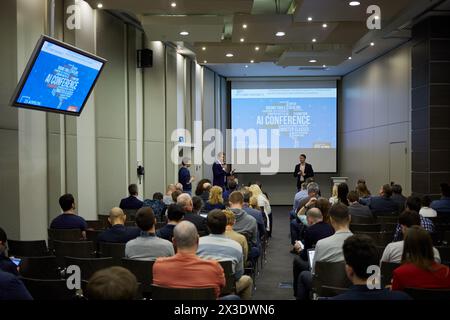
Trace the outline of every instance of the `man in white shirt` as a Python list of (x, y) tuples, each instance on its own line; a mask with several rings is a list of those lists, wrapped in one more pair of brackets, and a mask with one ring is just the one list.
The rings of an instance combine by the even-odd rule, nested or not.
[(335, 230), (335, 234), (331, 236), (318, 241), (315, 248), (314, 260), (312, 266), (312, 271), (303, 271), (299, 276), (298, 280), (297, 297), (296, 295), (297, 300), (304, 300), (309, 299), (310, 291), (312, 287), (312, 279), (314, 272), (315, 262), (319, 261), (332, 262), (337, 262), (344, 261), (343, 249), (342, 248), (344, 241), (349, 237), (353, 235), (349, 228), (350, 220), (350, 216), (348, 211), (348, 207), (343, 204), (340, 203), (333, 205), (329, 212), (331, 224)]

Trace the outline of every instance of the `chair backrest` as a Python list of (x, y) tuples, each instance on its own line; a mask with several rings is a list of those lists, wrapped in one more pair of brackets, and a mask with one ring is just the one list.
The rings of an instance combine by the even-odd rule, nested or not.
[(96, 230), (101, 230), (105, 229), (106, 225), (105, 227), (104, 221), (100, 220), (88, 220), (86, 221), (88, 228)]
[(86, 230), (86, 239), (89, 241), (97, 242), (97, 239), (98, 235), (104, 232), (104, 230)]
[(73, 265), (79, 266), (81, 271), (81, 280), (89, 280), (92, 275), (97, 271), (113, 266), (113, 260), (111, 257), (101, 258), (79, 258), (68, 256), (64, 257), (66, 267)]
[(392, 214), (384, 213), (378, 213), (377, 216), (376, 220), (377, 222), (382, 224), (385, 223), (397, 223), (398, 221), (398, 217), (399, 217), (398, 213), (390, 213)]
[(135, 260), (135, 259), (122, 258), (122, 266), (127, 269), (131, 272), (136, 276), (138, 282), (141, 283), (142, 294), (146, 297), (151, 296), (153, 279), (153, 274), (152, 272), (154, 261)]
[(446, 245), (448, 246), (438, 246), (435, 248), (439, 251), (440, 259), (441, 257), (441, 262), (445, 264), (446, 263), (450, 263), (450, 245)]
[(102, 222), (103, 226), (106, 228), (110, 227), (109, 219), (108, 221), (109, 215), (107, 214), (98, 214), (97, 216), (98, 220)]
[(236, 282), (234, 274), (232, 268), (232, 261), (227, 260), (229, 261), (219, 261), (219, 262), (222, 267), (223, 268), (225, 277), (226, 283), (225, 287), (221, 289), (221, 295), (226, 295), (234, 293), (236, 288)]
[(381, 231), (381, 224), (357, 224), (351, 223), (350, 226), (350, 230), (353, 232), (377, 232)]
[(383, 223), (381, 226), (381, 231), (393, 234), (397, 227), (397, 223)]
[(79, 229), (50, 229), (49, 227), (48, 232), (48, 236), (49, 240), (70, 241), (78, 241), (82, 239), (81, 230)]
[(126, 227), (136, 227), (136, 225), (135, 221), (126, 221), (125, 224)]
[(382, 232), (369, 232), (355, 231), (355, 234), (362, 234), (366, 235), (370, 237), (374, 240), (376, 246), (387, 246), (391, 241), (392, 243), (392, 237), (393, 239), (392, 233)]
[(59, 267), (55, 256), (44, 256), (40, 257), (23, 257), (19, 265), (20, 275), (27, 278), (38, 279), (61, 279), (61, 271)]
[(348, 278), (345, 271), (345, 262), (335, 262), (315, 261), (315, 273), (313, 279), (313, 291), (320, 297), (326, 297), (330, 292), (326, 290), (322, 290), (323, 285), (324, 286), (340, 288), (349, 288), (352, 284)]
[(450, 289), (432, 289), (412, 288), (405, 288), (404, 290), (409, 296), (415, 300), (449, 300), (450, 298)]
[(393, 271), (401, 265), (400, 263), (384, 262), (382, 262), (381, 265), (381, 283), (382, 287), (386, 287), (386, 286), (391, 284), (392, 277), (393, 273)]
[(80, 258), (91, 258), (95, 256), (95, 247), (93, 241), (56, 241), (55, 239), (54, 244), (55, 256), (60, 257), (68, 256)]
[(8, 252), (9, 256), (24, 257), (31, 257), (48, 256), (49, 254), (47, 247), (46, 240), (26, 241), (12, 240), (8, 240)]
[(127, 217), (127, 221), (135, 221), (136, 214), (138, 210), (136, 209), (123, 209), (123, 210)]
[(66, 280), (62, 279), (53, 280), (43, 279), (35, 279), (22, 277), (21, 279), (33, 298), (36, 300), (71, 300), (75, 298), (76, 291), (68, 289), (66, 282)]
[(351, 218), (351, 223), (354, 224), (371, 224), (375, 223), (375, 219), (372, 217), (368, 217), (352, 215)]
[(323, 285), (321, 289), (323, 298), (324, 297), (330, 297), (342, 294), (348, 291), (349, 289), (350, 288), (345, 288), (335, 287), (331, 286)]
[(98, 245), (98, 256), (101, 257), (112, 257), (115, 265), (121, 265), (121, 259), (126, 256), (125, 255), (125, 243), (117, 243), (99, 242)]
[(155, 300), (215, 300), (216, 298), (214, 288), (169, 288), (152, 285), (152, 299)]

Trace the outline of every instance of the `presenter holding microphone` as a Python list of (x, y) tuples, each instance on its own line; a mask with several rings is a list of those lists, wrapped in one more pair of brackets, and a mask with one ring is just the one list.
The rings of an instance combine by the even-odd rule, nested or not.
[(232, 172), (227, 172), (226, 168), (225, 159), (225, 155), (223, 152), (219, 152), (221, 153), (218, 153), (217, 159), (214, 163), (212, 168), (213, 172), (213, 185), (216, 186), (220, 186), (223, 190), (225, 186), (226, 177), (232, 175), (234, 172), (234, 170), (230, 171)]
[(306, 156), (305, 154), (301, 154), (299, 158), (300, 163), (295, 166), (294, 174), (293, 174), (297, 179), (297, 191), (301, 190), (301, 184), (309, 178), (314, 176), (314, 172), (312, 167), (310, 163), (306, 163)]

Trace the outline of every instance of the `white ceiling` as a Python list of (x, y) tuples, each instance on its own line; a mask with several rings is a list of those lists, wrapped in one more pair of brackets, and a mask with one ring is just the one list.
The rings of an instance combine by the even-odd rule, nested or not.
[[(149, 41), (163, 41), (175, 43), (183, 54), (188, 54), (196, 58), (198, 62), (226, 77), (252, 76), (337, 76), (345, 74), (409, 40), (410, 36), (410, 26), (429, 10), (449, 10), (449, 0), (359, 0), (361, 4), (356, 7), (348, 6), (349, 0), (148, 0), (86, 0), (94, 9), (100, 1), (103, 5), (103, 9), (112, 10), (117, 13), (126, 12), (135, 16), (142, 26)], [(374, 4), (380, 6), (382, 30), (369, 30), (366, 25), (367, 7)], [(283, 37), (274, 36), (279, 30), (287, 34)], [(180, 35), (180, 31), (188, 31), (190, 35), (184, 36)], [(225, 57), (226, 53), (233, 53), (233, 58)], [(176, 7), (170, 7), (172, 2), (176, 2)], [(308, 17), (312, 17), (312, 21), (308, 21)], [(375, 45), (369, 46), (372, 41)], [(313, 58), (316, 62), (310, 62)]]

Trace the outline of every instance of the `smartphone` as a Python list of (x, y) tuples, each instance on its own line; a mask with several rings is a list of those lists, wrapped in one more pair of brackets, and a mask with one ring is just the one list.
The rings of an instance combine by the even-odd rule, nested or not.
[(10, 260), (17, 266), (19, 266), (21, 261), (21, 260), (20, 258), (10, 257)]

